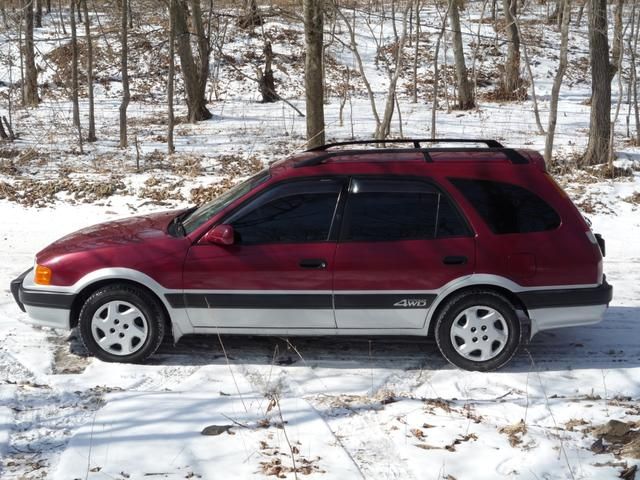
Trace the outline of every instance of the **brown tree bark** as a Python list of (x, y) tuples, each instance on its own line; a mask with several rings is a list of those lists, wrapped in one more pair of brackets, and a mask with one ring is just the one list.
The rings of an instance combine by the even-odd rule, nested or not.
[(611, 107), (611, 66), (609, 56), (609, 50), (607, 30), (607, 9), (606, 0), (586, 0), (590, 2), (588, 11), (589, 21), (589, 41), (592, 87), (590, 125), (588, 145), (583, 161), (586, 165), (590, 165), (607, 162), (609, 148)]
[(280, 99), (275, 90), (275, 82), (272, 67), (273, 55), (271, 43), (265, 39), (265, 45), (263, 50), (265, 57), (265, 64), (264, 71), (257, 69), (257, 74), (259, 87), (261, 94), (263, 103), (272, 103), (277, 101)]
[(567, 65), (568, 43), (568, 38), (571, 10), (571, 0), (563, 0), (563, 11), (559, 14), (562, 18), (561, 32), (560, 56), (558, 69), (555, 76), (551, 94), (549, 118), (545, 145), (544, 158), (547, 163), (551, 162), (556, 124), (557, 124), (557, 114), (559, 94), (565, 72)]
[(458, 96), (457, 101), (459, 110), (467, 110), (473, 108), (475, 104), (472, 86), (469, 80), (465, 62), (462, 38), (462, 33), (460, 29), (459, 8), (460, 0), (450, 0), (449, 13), (453, 38), (453, 43), (456, 75), (458, 90)]
[(24, 106), (37, 106), (39, 102), (37, 87), (37, 72), (35, 64), (34, 44), (33, 35), (34, 26), (33, 5), (33, 0), (22, 0), (22, 6), (25, 18), (25, 33), (24, 56), (25, 79), (24, 80)]
[(89, 113), (89, 124), (87, 138), (87, 142), (94, 142), (97, 140), (95, 130), (94, 96), (93, 81), (93, 44), (90, 25), (87, 0), (82, 0), (82, 4), (84, 19), (86, 43), (87, 45), (87, 56), (86, 60), (87, 78)]
[(128, 0), (122, 0), (121, 11), (121, 62), (122, 84), (123, 93), (121, 103), (119, 109), (119, 119), (120, 139), (119, 144), (120, 148), (124, 148), (128, 146), (127, 133), (127, 110), (130, 99), (128, 67)]
[[(209, 39), (205, 37), (199, 0), (190, 0), (191, 10), (191, 21), (194, 27), (194, 33), (189, 31), (187, 19), (189, 15), (189, 9), (184, 0), (174, 0), (172, 7), (173, 20), (175, 25), (177, 49), (180, 60), (187, 98), (188, 114), (188, 119), (191, 123), (212, 118), (211, 112), (207, 109), (206, 104), (205, 92), (209, 69), (209, 58), (210, 50)], [(194, 58), (190, 40), (193, 35), (197, 40), (197, 58)]]
[(506, 28), (508, 43), (507, 59), (504, 68), (504, 83), (503, 87), (505, 95), (511, 95), (521, 86), (520, 67), (520, 38), (516, 22), (517, 8), (517, 4), (518, 0), (502, 0), (506, 24)]
[(35, 27), (38, 28), (42, 28), (42, 1), (44, 0), (31, 0), (33, 4), (34, 1), (35, 3)]
[[(175, 152), (174, 138), (174, 125), (175, 121), (174, 116), (174, 88), (175, 66), (175, 27), (174, 16), (170, 14), (169, 50), (169, 68), (167, 86), (168, 117), (167, 138), (168, 155)], [(175, 0), (170, 0), (170, 13)]]
[(325, 144), (324, 101), (324, 93), (322, 76), (323, 70), (323, 30), (324, 0), (304, 0), (303, 4), (304, 14), (305, 42), (305, 88), (307, 145), (310, 148)]
[(78, 55), (77, 32), (75, 18), (75, 14), (76, 0), (70, 0), (70, 17), (71, 35), (72, 57), (72, 94), (73, 116), (73, 125), (77, 128), (80, 151), (82, 154), (82, 138), (79, 111), (78, 88)]

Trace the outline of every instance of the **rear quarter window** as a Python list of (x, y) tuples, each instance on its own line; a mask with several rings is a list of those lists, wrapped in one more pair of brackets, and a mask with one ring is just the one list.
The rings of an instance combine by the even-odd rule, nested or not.
[(559, 227), (561, 220), (556, 211), (546, 202), (536, 194), (522, 187), (507, 183), (493, 181), (473, 179), (450, 178), (449, 180), (473, 206), (492, 231), (496, 234), (529, 233), (553, 230)]

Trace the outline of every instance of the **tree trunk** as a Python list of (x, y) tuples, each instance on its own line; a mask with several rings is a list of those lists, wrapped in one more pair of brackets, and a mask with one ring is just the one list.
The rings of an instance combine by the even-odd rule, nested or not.
[(37, 106), (39, 102), (37, 87), (37, 72), (35, 62), (33, 32), (34, 27), (33, 20), (33, 0), (23, 0), (23, 9), (25, 17), (25, 40), (24, 63), (25, 73), (24, 96), (24, 106)]
[(323, 68), (323, 26), (324, 0), (304, 0), (303, 4), (304, 14), (305, 40), (305, 82), (306, 116), (307, 145), (310, 148), (325, 144), (324, 123), (324, 96), (322, 76)]
[(278, 101), (279, 97), (275, 91), (275, 84), (272, 67), (273, 55), (271, 43), (265, 39), (265, 45), (263, 50), (265, 57), (265, 63), (264, 72), (257, 68), (258, 81), (263, 103), (272, 103)]
[(508, 43), (508, 48), (507, 59), (504, 68), (505, 72), (503, 89), (508, 97), (518, 90), (521, 85), (520, 70), (520, 39), (516, 23), (517, 7), (517, 0), (502, 0), (506, 24), (506, 28)]
[(32, 4), (35, 1), (36, 8), (35, 9), (35, 27), (38, 28), (42, 28), (42, 2), (43, 0), (31, 0)]
[(556, 124), (557, 122), (557, 113), (559, 94), (565, 72), (567, 65), (568, 38), (571, 8), (571, 0), (564, 0), (563, 5), (561, 32), (560, 56), (558, 69), (555, 76), (551, 94), (549, 118), (545, 146), (544, 157), (547, 164), (551, 163)]
[(462, 39), (462, 33), (460, 29), (459, 8), (459, 0), (450, 0), (449, 13), (453, 38), (453, 43), (455, 63), (455, 67), (458, 90), (458, 108), (462, 110), (467, 110), (473, 108), (475, 104), (473, 96), (472, 86), (468, 79), (467, 70), (465, 62)]
[(63, 35), (67, 35), (66, 29), (63, 16), (62, 1), (63, 0), (58, 0), (58, 12), (60, 24), (62, 29)]
[(436, 42), (433, 61), (434, 65), (433, 88), (433, 99), (431, 117), (431, 138), (436, 139), (436, 120), (438, 100), (438, 83), (439, 73), (438, 60), (441, 42), (446, 29), (446, 19), (451, 3), (448, 3), (447, 10), (443, 18), (442, 23)]
[(417, 83), (418, 73), (417, 73), (419, 57), (420, 29), (421, 25), (420, 22), (420, 18), (421, 4), (420, 0), (416, 0), (415, 2), (416, 34), (414, 53), (413, 66), (413, 82), (412, 103), (417, 103), (418, 99), (417, 91), (418, 89)]
[[(167, 86), (168, 117), (167, 138), (168, 155), (175, 152), (174, 137), (174, 88), (175, 66), (175, 27), (174, 16), (170, 14), (169, 50), (169, 68)], [(173, 3), (177, 0), (170, 0), (170, 13), (173, 7)]]
[(73, 125), (77, 128), (80, 151), (82, 154), (82, 140), (80, 118), (79, 111), (78, 88), (78, 55), (77, 32), (75, 18), (75, 14), (76, 0), (70, 0), (70, 17), (71, 35), (72, 57), (72, 94), (73, 116)]
[[(174, 20), (178, 53), (180, 60), (187, 98), (188, 114), (188, 119), (191, 123), (212, 118), (212, 115), (206, 106), (205, 91), (209, 68), (209, 53), (210, 49), (208, 38), (205, 37), (198, 0), (191, 0), (192, 12), (192, 22), (196, 31), (192, 34), (189, 30), (187, 22), (188, 10), (184, 0), (175, 0), (173, 4), (172, 13)], [(190, 40), (193, 35), (198, 39), (198, 63), (194, 58)]]
[(46, 0), (46, 13), (49, 14), (51, 13), (51, 0)]
[(609, 58), (609, 50), (607, 30), (607, 9), (606, 0), (586, 0), (591, 3), (588, 10), (589, 22), (589, 39), (592, 88), (590, 123), (588, 146), (583, 161), (587, 166), (606, 162), (609, 148), (611, 109), (611, 66)]
[(247, 29), (262, 25), (262, 18), (258, 11), (257, 0), (243, 0), (243, 13), (238, 19), (238, 26), (243, 29)]
[(120, 148), (124, 148), (128, 146), (127, 135), (127, 110), (130, 99), (128, 68), (128, 0), (122, 0), (121, 13), (121, 62), (122, 84), (123, 94), (121, 104), (119, 108), (119, 114), (120, 140), (119, 144)]
[(87, 0), (82, 0), (82, 5), (84, 17), (86, 43), (87, 45), (87, 58), (86, 60), (88, 97), (89, 109), (89, 123), (87, 139), (88, 142), (94, 142), (97, 140), (95, 132), (94, 94), (93, 85), (93, 50), (90, 23), (88, 9)]

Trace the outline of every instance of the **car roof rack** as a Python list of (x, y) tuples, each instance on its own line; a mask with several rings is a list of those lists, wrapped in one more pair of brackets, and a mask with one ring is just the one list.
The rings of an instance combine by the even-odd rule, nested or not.
[[(307, 152), (325, 152), (323, 154), (294, 163), (295, 168), (318, 165), (333, 157), (353, 156), (384, 152), (385, 153), (422, 153), (425, 161), (429, 163), (433, 161), (429, 153), (446, 152), (454, 152), (467, 153), (486, 152), (503, 154), (512, 164), (527, 164), (530, 160), (514, 149), (505, 147), (495, 140), (487, 139), (393, 139), (389, 140), (358, 140), (332, 143), (308, 149)], [(408, 143), (413, 145), (410, 147), (396, 148), (358, 149), (330, 150), (330, 148), (354, 145), (390, 144)], [(487, 145), (487, 147), (422, 147), (421, 143), (463, 143), (467, 144), (480, 143)]]
[(376, 140), (358, 140), (338, 142), (327, 144), (312, 148), (307, 150), (309, 152), (320, 151), (324, 151), (330, 148), (342, 146), (357, 145), (382, 144), (412, 143), (415, 149), (421, 149), (421, 143), (467, 143), (465, 144), (480, 143), (484, 144), (490, 148), (504, 148), (502, 144), (495, 140), (489, 139), (467, 139), (447, 138), (431, 139), (421, 138), (415, 139), (412, 138), (408, 139), (398, 139)]

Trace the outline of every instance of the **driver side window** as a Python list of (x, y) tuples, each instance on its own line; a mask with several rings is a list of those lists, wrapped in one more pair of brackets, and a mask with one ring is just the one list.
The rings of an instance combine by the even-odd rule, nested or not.
[(234, 214), (225, 222), (233, 226), (236, 236), (236, 244), (249, 245), (273, 243), (299, 243), (328, 241), (341, 187), (341, 182), (329, 179), (289, 182), (277, 186), (262, 194)]

